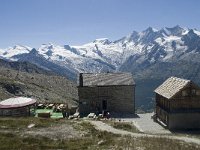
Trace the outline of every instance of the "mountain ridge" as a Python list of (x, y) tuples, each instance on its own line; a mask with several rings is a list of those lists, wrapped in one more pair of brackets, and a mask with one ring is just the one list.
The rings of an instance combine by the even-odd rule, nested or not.
[[(114, 41), (111, 41), (107, 38), (100, 38), (88, 43), (81, 45), (77, 46), (65, 45), (61, 46), (59, 45), (55, 45), (51, 43), (43, 44), (37, 49), (28, 47), (29, 46), (18, 45), (4, 49), (0, 49), (0, 58), (11, 61), (27, 61), (34, 64), (63, 76), (66, 76), (72, 80), (76, 80), (76, 75), (80, 72), (96, 73), (101, 72), (120, 72), (118, 71), (132, 72), (136, 76), (141, 73), (145, 69), (152, 68), (153, 65), (165, 62), (188, 61), (199, 62), (200, 54), (200, 32), (196, 29), (191, 29), (184, 27), (184, 28), (177, 25), (173, 27), (164, 27), (159, 30), (149, 27), (141, 32), (133, 31), (128, 35)], [(192, 60), (189, 58), (193, 58)]]
[[(111, 41), (106, 38), (97, 39), (85, 44), (77, 46), (65, 45), (61, 46), (52, 44), (52, 43), (42, 45), (37, 49), (19, 45), (15, 47), (2, 50), (0, 50), (0, 58), (11, 61), (27, 61), (45, 69), (51, 71), (75, 81), (78, 73), (82, 73), (119, 72), (130, 72), (133, 74), (134, 78), (139, 85), (137, 89), (136, 99), (139, 99), (139, 105), (149, 105), (152, 100), (154, 96), (152, 90), (170, 76), (176, 76), (182, 78), (191, 79), (195, 82), (200, 83), (199, 79), (200, 77), (200, 53), (200, 32), (195, 29), (183, 28), (178, 25), (174, 27), (165, 27), (159, 30), (150, 27), (140, 32), (134, 31), (128, 35), (117, 40)], [(149, 106), (144, 107), (153, 108)]]
[[(198, 52), (199, 47), (200, 32), (195, 29), (182, 28), (178, 25), (172, 28), (166, 27), (159, 30), (149, 27), (145, 30), (141, 32), (134, 31), (130, 34), (118, 40), (112, 41), (106, 38), (97, 39), (92, 42), (84, 44), (80, 46), (76, 46), (64, 45), (63, 46), (55, 45), (51, 43), (47, 44), (43, 44), (37, 49), (34, 48), (34, 53), (33, 53), (33, 49), (27, 46), (17, 45), (12, 48), (4, 49), (5, 50), (0, 49), (0, 57), (7, 60), (16, 61), (23, 61), (25, 56), (31, 55), (35, 54), (37, 56), (52, 63), (67, 69), (73, 75), (79, 72), (98, 72), (119, 71), (127, 60), (131, 58), (135, 58), (134, 62), (135, 61), (148, 61), (150, 64), (160, 60), (161, 62), (170, 60), (175, 53), (174, 52), (182, 53), (195, 51)], [(33, 61), (28, 60), (32, 63), (37, 63)], [(52, 68), (46, 67), (51, 70)]]

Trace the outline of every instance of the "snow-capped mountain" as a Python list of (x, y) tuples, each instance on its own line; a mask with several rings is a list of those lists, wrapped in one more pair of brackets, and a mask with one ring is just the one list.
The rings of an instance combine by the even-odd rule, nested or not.
[(97, 39), (92, 42), (79, 46), (74, 46), (66, 45), (62, 46), (51, 44), (45, 44), (41, 45), (38, 49), (33, 49), (29, 47), (17, 45), (12, 48), (4, 49), (0, 49), (0, 57), (8, 60), (21, 61), (29, 61), (42, 67), (48, 69), (58, 72), (63, 75), (67, 74), (68, 75), (72, 76), (79, 72), (96, 72), (119, 71), (128, 71), (135, 72), (146, 69), (156, 64), (163, 62), (174, 62), (180, 60), (189, 60), (193, 58), (191, 61), (200, 62), (200, 33), (198, 30), (194, 29), (183, 28), (179, 26), (177, 26), (170, 28), (166, 27), (159, 30), (150, 27), (145, 30), (141, 32), (134, 31), (130, 34), (120, 39), (115, 41), (111, 41), (106, 38)]
[(28, 47), (29, 46), (15, 45), (14, 47), (10, 47), (7, 49), (0, 49), (0, 56), (6, 59), (14, 60), (13, 57), (17, 55), (28, 53), (30, 52), (32, 48)]

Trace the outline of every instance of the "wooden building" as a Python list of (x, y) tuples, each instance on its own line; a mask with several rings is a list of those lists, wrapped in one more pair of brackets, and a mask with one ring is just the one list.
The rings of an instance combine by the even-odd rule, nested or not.
[(90, 113), (102, 113), (102, 111), (108, 111), (112, 114), (113, 113), (118, 113), (125, 114), (130, 113), (134, 114), (135, 110), (135, 83), (133, 79), (132, 74), (128, 73), (100, 73), (96, 74), (86, 73), (81, 73), (79, 77), (78, 95), (79, 97), (79, 110), (80, 114), (84, 114), (86, 115)]
[(31, 107), (33, 111), (34, 109), (34, 105), (35, 107), (36, 100), (32, 99), (33, 98), (20, 97), (16, 97), (14, 98), (10, 98), (0, 102), (0, 116), (20, 116), (18, 117), (25, 116), (30, 116), (31, 114)]
[(161, 85), (155, 90), (156, 96), (156, 116), (157, 120), (162, 122), (163, 123), (170, 129), (189, 129), (200, 128), (200, 88), (195, 84), (192, 81), (179, 78), (175, 77), (170, 77)]

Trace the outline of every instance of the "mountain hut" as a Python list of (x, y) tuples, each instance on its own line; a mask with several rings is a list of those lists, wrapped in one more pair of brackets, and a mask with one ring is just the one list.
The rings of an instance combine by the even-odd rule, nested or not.
[(78, 95), (79, 97), (79, 108), (80, 114), (86, 114), (93, 113), (98, 114), (103, 112), (104, 111), (109, 112), (112, 114), (125, 114), (129, 113), (134, 114), (135, 110), (135, 83), (133, 79), (132, 74), (128, 73), (100, 73), (96, 74), (88, 73), (81, 73), (79, 77)]
[(170, 129), (189, 129), (200, 128), (200, 88), (194, 83), (192, 81), (179, 78), (175, 77), (170, 77), (161, 85), (156, 89), (155, 88), (156, 98), (156, 116), (157, 120), (162, 122), (163, 123)]

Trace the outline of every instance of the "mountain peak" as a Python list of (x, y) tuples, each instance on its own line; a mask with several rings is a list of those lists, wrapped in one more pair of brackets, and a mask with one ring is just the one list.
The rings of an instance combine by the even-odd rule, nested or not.
[(109, 38), (100, 38), (95, 40), (94, 39), (93, 43), (97, 43), (106, 44), (110, 44), (112, 42), (107, 39)]
[(169, 27), (165, 27), (165, 28), (168, 33), (169, 34), (175, 36), (180, 36), (184, 33), (186, 29), (183, 28), (178, 25), (175, 26), (170, 28)]
[(193, 29), (193, 31), (196, 35), (200, 36), (200, 31), (196, 30), (198, 29)]
[(171, 28), (180, 29), (184, 29), (179, 25), (177, 25)]
[(147, 28), (147, 29), (142, 32), (148, 33), (151, 32), (157, 32), (158, 30), (154, 28), (150, 27)]
[(200, 32), (199, 31), (194, 29), (190, 29), (186, 35), (185, 36), (193, 37), (197, 37), (200, 36)]
[(132, 41), (136, 41), (138, 37), (138, 32), (134, 31), (132, 33), (127, 36), (126, 35), (126, 39), (128, 42)]
[(29, 46), (25, 46), (18, 44), (9, 49), (14, 49), (12, 50), (16, 49), (21, 50), (27, 49), (25, 50), (31, 51), (32, 48), (28, 47)]
[(131, 31), (133, 32), (126, 37), (128, 38), (133, 37), (137, 35), (139, 33), (136, 31)]
[(52, 43), (47, 43), (49, 44), (42, 44), (41, 47), (42, 48), (52, 49), (56, 46)]

